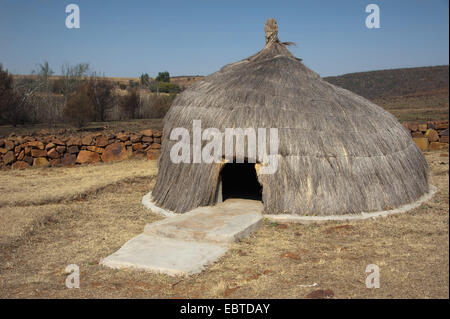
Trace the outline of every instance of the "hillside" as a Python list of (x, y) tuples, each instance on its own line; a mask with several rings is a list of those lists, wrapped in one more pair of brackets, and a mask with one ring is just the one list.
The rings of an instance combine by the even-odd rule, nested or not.
[(449, 82), (449, 65), (444, 66), (421, 67), (413, 68), (405, 68), (364, 72), (344, 74), (339, 76), (325, 77), (325, 80), (333, 84), (344, 88), (356, 93), (369, 99), (374, 99), (393, 96), (402, 96), (410, 94), (416, 94), (419, 92), (424, 92), (438, 90), (448, 90)]

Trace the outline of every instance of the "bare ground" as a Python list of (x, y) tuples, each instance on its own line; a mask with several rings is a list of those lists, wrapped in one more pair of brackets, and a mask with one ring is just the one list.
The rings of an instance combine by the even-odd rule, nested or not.
[[(127, 270), (112, 270), (99, 265), (98, 261), (115, 251), (128, 240), (142, 232), (145, 224), (162, 218), (141, 206), (141, 199), (154, 185), (155, 162), (140, 160), (70, 169), (58, 168), (0, 172), (2, 181), (0, 219), (0, 298), (11, 298), (304, 298), (316, 290), (330, 290), (325, 294), (337, 298), (449, 298), (449, 219), (448, 152), (430, 152), (426, 156), (431, 168), (430, 182), (439, 188), (437, 194), (428, 202), (408, 213), (371, 220), (342, 223), (331, 222), (311, 225), (265, 223), (260, 229), (248, 238), (236, 244), (217, 262), (200, 274), (188, 278), (184, 278)], [(66, 278), (65, 267), (70, 264), (76, 264), (81, 268), (80, 289), (67, 289), (64, 284)], [(381, 278), (379, 289), (367, 289), (365, 285), (367, 264), (379, 265)], [(315, 287), (303, 287), (314, 283)]]

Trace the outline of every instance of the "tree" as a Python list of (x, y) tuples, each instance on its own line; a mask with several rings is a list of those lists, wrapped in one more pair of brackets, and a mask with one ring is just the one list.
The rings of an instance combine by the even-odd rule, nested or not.
[(87, 93), (92, 103), (95, 114), (96, 120), (104, 122), (106, 118), (106, 113), (113, 108), (114, 104), (114, 97), (113, 92), (114, 86), (112, 82), (105, 79), (106, 78), (97, 77), (94, 73), (90, 78), (87, 84)]
[(89, 63), (82, 63), (72, 66), (69, 64), (64, 64), (61, 69), (62, 74), (62, 78), (64, 82), (63, 89), (63, 95), (65, 96), (66, 102), (69, 95), (77, 90), (81, 85), (84, 77), (88, 76), (89, 68)]
[(63, 113), (64, 117), (70, 122), (80, 128), (84, 126), (93, 119), (95, 115), (94, 106), (88, 92), (88, 85), (84, 84), (78, 88), (76, 92), (70, 94), (67, 99)]
[(166, 83), (170, 82), (170, 76), (169, 72), (165, 71), (166, 72), (159, 72), (158, 75), (155, 80), (159, 82), (168, 82)]
[(13, 125), (22, 124), (30, 120), (26, 112), (26, 108), (29, 96), (33, 94), (39, 88), (33, 85), (26, 88), (27, 90), (20, 91), (16, 89), (16, 84), (11, 74), (9, 74), (8, 70), (4, 70), (2, 64), (0, 64), (0, 118), (2, 121)]
[(145, 74), (141, 74), (140, 78), (140, 82), (141, 86), (145, 87), (149, 87), (150, 83), (150, 78), (148, 74), (146, 72)]
[(139, 109), (140, 101), (140, 96), (136, 88), (131, 88), (130, 90), (129, 88), (127, 95), (121, 97), (120, 103), (120, 107), (123, 112), (126, 116), (128, 118), (134, 118), (136, 115), (137, 110)]

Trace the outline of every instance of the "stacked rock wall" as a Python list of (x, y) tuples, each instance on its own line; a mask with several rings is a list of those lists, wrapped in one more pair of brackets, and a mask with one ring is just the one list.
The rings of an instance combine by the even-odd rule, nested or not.
[(118, 133), (110, 132), (67, 134), (63, 132), (56, 134), (43, 133), (24, 136), (17, 136), (13, 133), (8, 137), (0, 140), (0, 167), (5, 168), (18, 168), (35, 167), (58, 166), (73, 166), (79, 164), (114, 161), (127, 159), (133, 157), (145, 157), (148, 159), (158, 159), (161, 146), (162, 136), (161, 131), (153, 131), (148, 129), (137, 133), (127, 133), (122, 131)]

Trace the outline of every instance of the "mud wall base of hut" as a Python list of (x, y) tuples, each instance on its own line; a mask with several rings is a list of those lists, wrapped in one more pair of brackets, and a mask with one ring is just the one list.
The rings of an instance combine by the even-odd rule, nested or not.
[(293, 214), (265, 214), (264, 217), (270, 220), (275, 222), (308, 224), (332, 221), (348, 221), (363, 220), (371, 218), (383, 217), (387, 216), (401, 213), (405, 213), (414, 209), (418, 207), (432, 198), (437, 191), (436, 187), (432, 185), (429, 185), (429, 191), (423, 195), (416, 201), (391, 210), (386, 210), (375, 212), (371, 212), (367, 213), (363, 212), (359, 214), (347, 215), (340, 215), (318, 216), (301, 216)]

